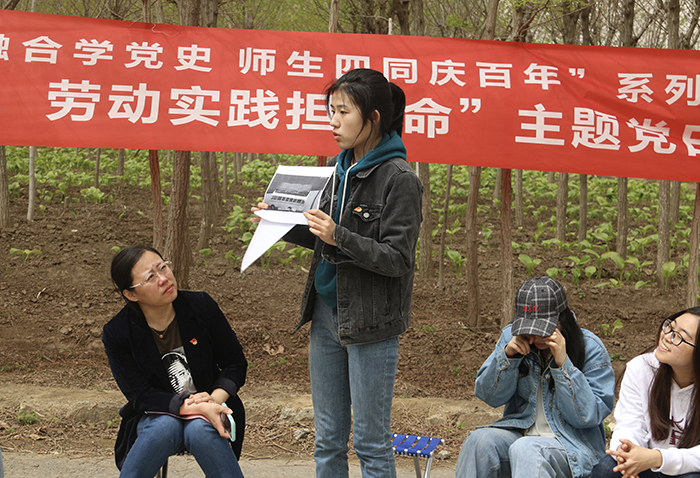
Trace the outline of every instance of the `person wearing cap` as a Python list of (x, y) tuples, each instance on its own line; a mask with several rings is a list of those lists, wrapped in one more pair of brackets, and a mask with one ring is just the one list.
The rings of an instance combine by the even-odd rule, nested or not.
[(494, 350), (478, 371), (475, 386), (475, 395), (494, 408), (505, 405), (503, 417), (490, 425), (472, 430), (462, 445), (456, 468), (456, 478), (525, 477), (586, 477), (605, 454), (605, 433), (603, 421), (613, 410), (615, 377), (606, 348), (596, 335), (578, 325), (576, 317), (568, 306), (564, 289), (559, 282), (549, 277), (535, 277), (526, 280), (517, 292), (514, 322), (504, 329)]

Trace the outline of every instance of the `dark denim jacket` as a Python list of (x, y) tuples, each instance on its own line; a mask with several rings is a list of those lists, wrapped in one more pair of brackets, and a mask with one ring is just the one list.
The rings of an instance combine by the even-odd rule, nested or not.
[[(345, 345), (376, 342), (399, 335), (409, 327), (411, 318), (411, 299), (413, 286), (416, 245), (422, 219), (421, 207), (423, 187), (415, 173), (404, 159), (390, 159), (367, 170), (360, 171), (351, 179), (349, 197), (335, 232), (335, 238), (338, 248), (328, 245), (309, 232), (308, 226), (296, 226), (285, 236), (285, 240), (315, 250), (301, 306), (301, 318), (297, 325), (296, 330), (312, 319), (315, 301), (317, 297), (314, 285), (316, 269), (322, 258), (337, 265), (338, 320), (340, 341)], [(337, 182), (334, 188), (326, 187), (319, 208), (330, 214), (331, 190), (338, 191)], [(337, 196), (331, 202), (335, 208)], [(328, 165), (335, 166), (335, 159)]]

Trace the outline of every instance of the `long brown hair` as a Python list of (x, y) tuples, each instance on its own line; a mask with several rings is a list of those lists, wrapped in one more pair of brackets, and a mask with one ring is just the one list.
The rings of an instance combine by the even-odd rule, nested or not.
[[(673, 371), (670, 365), (661, 363), (655, 374), (650, 390), (649, 405), (650, 422), (653, 438), (657, 441), (663, 441), (667, 439), (671, 429), (670, 406), (670, 399), (673, 376)], [(690, 448), (700, 444), (700, 416), (696, 416), (696, 411), (700, 409), (700, 396), (697, 392), (700, 385), (700, 352), (696, 345), (692, 357), (694, 386), (684, 431), (677, 448)], [(687, 313), (695, 316), (700, 319), (700, 307), (694, 307), (671, 315), (662, 321), (657, 332), (656, 343), (658, 347), (665, 320), (674, 320), (682, 315)], [(697, 344), (700, 333), (700, 325), (693, 341)]]

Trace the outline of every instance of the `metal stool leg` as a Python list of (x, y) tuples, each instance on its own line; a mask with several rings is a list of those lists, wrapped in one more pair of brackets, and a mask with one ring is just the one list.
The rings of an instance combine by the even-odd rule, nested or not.
[(162, 467), (157, 473), (155, 477), (156, 478), (167, 478), (168, 462), (167, 458), (166, 461)]

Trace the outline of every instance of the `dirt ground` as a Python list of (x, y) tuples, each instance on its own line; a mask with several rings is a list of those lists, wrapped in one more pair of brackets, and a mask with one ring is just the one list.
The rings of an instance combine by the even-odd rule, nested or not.
[[(110, 285), (109, 266), (115, 246), (152, 243), (150, 191), (116, 187), (102, 190), (112, 195), (113, 203), (48, 203), (31, 224), (26, 221), (27, 198), (13, 198), (10, 209), (14, 225), (0, 231), (0, 449), (46, 452), (59, 451), (89, 455), (111, 453), (118, 425), (111, 420), (92, 424), (62, 416), (31, 417), (21, 410), (16, 401), (2, 400), (18, 387), (35, 386), (94, 391), (118, 391), (107, 364), (101, 341), (102, 326), (123, 306), (120, 298)], [(430, 403), (473, 403), (474, 376), (498, 338), (501, 311), (498, 218), (494, 206), (479, 220), (494, 225), (493, 237), (482, 240), (479, 255), (481, 314), (485, 326), (478, 329), (466, 327), (466, 279), (448, 270), (445, 290), (436, 289), (437, 278), (417, 275), (413, 301), (413, 326), (402, 337), (395, 397), (407, 404), (401, 413), (394, 413), (393, 429), (444, 437), (454, 460), (467, 431), (494, 419), (480, 407), (452, 411), (438, 420), (430, 420)], [(263, 269), (259, 261), (242, 274), (224, 258), (228, 250), (242, 251), (242, 243), (218, 227), (210, 245), (212, 253), (206, 257), (194, 252), (189, 288), (210, 293), (231, 321), (250, 363), (247, 383), (240, 395), (248, 403), (274, 396), (282, 400), (310, 394), (308, 371), (308, 327), (294, 333), (306, 272), (293, 266), (286, 270), (273, 255), (271, 267)], [(684, 307), (684, 289), (673, 283), (670, 288), (594, 287), (599, 281), (588, 281), (578, 288), (565, 280), (569, 302), (582, 326), (600, 335), (613, 357), (616, 370), (623, 368), (624, 362), (652, 344), (659, 318)], [(251, 456), (312, 453), (313, 438), (294, 440), (292, 434), (300, 425), (279, 422), (280, 409), (260, 408), (249, 420), (245, 450)], [(538, 250), (535, 254), (564, 268), (566, 252)], [(199, 206), (194, 198), (189, 213), (193, 243), (199, 227)], [(604, 336), (599, 325), (614, 323), (618, 318), (624, 326), (612, 336)], [(528, 275), (514, 254), (516, 288)], [(241, 190), (237, 191), (252, 205), (261, 192)], [(41, 251), (27, 255), (10, 253), (10, 248)], [(515, 231), (513, 241), (525, 242), (524, 232)], [(453, 248), (465, 238), (457, 234)], [(654, 271), (646, 270), (648, 281)], [(610, 270), (603, 277), (614, 277)]]

